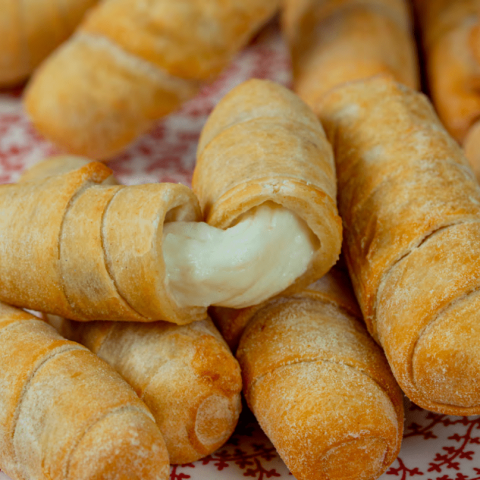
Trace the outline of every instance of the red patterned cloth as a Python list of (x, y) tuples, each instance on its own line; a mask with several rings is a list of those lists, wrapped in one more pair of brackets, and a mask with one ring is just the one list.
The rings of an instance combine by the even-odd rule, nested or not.
[[(251, 77), (271, 79), (288, 86), (291, 80), (290, 65), (287, 51), (276, 26), (272, 24), (264, 30), (248, 48), (238, 56), (233, 64), (216, 82), (204, 89), (198, 97), (189, 102), (178, 112), (159, 122), (150, 134), (143, 137), (122, 154), (109, 163), (122, 183), (131, 184), (164, 181), (179, 182), (189, 185), (195, 162), (196, 145), (201, 129), (214, 105), (234, 86)], [(420, 480), (480, 480), (480, 417), (451, 417), (429, 413), (411, 404), (407, 404), (405, 438), (400, 456), (381, 478), (403, 480), (414, 477)], [(243, 416), (236, 433), (225, 447), (205, 459), (194, 464), (172, 467), (171, 480), (237, 480), (245, 477), (258, 480), (293, 478), (275, 450), (248, 413)], [(0, 183), (15, 182), (25, 168), (58, 151), (39, 136), (22, 112), (19, 92), (0, 93)], [(0, 480), (8, 480), (5, 474), (0, 473)]]

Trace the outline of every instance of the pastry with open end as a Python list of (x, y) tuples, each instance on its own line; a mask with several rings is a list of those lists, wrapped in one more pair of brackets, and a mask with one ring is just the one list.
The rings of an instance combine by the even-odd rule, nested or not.
[[(84, 345), (112, 366), (134, 389), (151, 411), (163, 436), (172, 464), (190, 463), (214, 452), (230, 437), (237, 423), (241, 408), (241, 377), (238, 364), (209, 318), (189, 325), (176, 325), (161, 321), (146, 324), (137, 322), (78, 322), (47, 314), (46, 320), (57, 329), (62, 336)], [(19, 181), (29, 181), (75, 170), (83, 167), (92, 161), (79, 157), (59, 156), (40, 162), (25, 172)], [(112, 176), (102, 183), (118, 184)]]
[[(303, 226), (291, 227), (290, 231), (297, 229), (302, 237), (310, 234), (310, 260), (291, 285), (286, 285), (276, 293), (299, 290), (325, 274), (337, 260), (341, 249), (342, 228), (336, 205), (336, 188), (335, 167), (331, 147), (315, 114), (291, 91), (270, 81), (252, 79), (236, 87), (225, 96), (212, 112), (202, 132), (197, 153), (197, 162), (192, 183), (194, 191), (197, 195), (207, 223), (212, 226), (223, 229), (235, 226), (244, 215), (255, 215), (255, 209), (270, 209), (284, 215), (294, 215)], [(277, 263), (288, 261), (288, 256), (271, 247)], [(294, 261), (297, 266), (304, 258)], [(271, 229), (265, 226), (264, 235)], [(247, 305), (222, 305), (240, 307)], [(278, 279), (272, 278), (270, 284)]]
[(149, 321), (166, 320), (176, 323), (189, 323), (206, 317), (206, 307), (180, 307), (168, 289), (162, 241), (164, 223), (179, 221), (201, 221), (201, 215), (197, 200), (189, 188), (179, 184), (153, 184), (126, 187), (101, 183), (111, 178), (112, 171), (101, 163), (93, 162), (71, 172), (16, 184), (0, 186), (0, 203), (3, 213), (0, 218), (0, 298), (7, 303), (82, 321), (97, 320)]

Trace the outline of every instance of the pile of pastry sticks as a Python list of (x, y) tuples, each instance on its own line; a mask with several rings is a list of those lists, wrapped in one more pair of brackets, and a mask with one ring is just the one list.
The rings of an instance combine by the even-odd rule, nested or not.
[[(420, 84), (410, 4), (402, 0), (288, 0), (283, 4), (282, 26), (292, 54), (295, 94), (270, 82), (251, 80), (231, 91), (213, 111), (201, 135), (192, 189), (174, 184), (119, 186), (106, 165), (73, 155), (38, 163), (18, 184), (0, 187), (0, 300), (0, 467), (14, 479), (168, 479), (170, 463), (192, 462), (214, 451), (227, 440), (239, 419), (241, 388), (250, 407), (296, 479), (377, 479), (395, 459), (401, 444), (403, 419), (402, 392), (425, 409), (455, 415), (480, 414), (479, 304), (480, 250), (480, 192), (476, 177), (479, 139), (477, 79), (480, 74), (478, 1), (414, 0), (430, 92), (441, 121), (427, 98), (416, 91)], [(278, 8), (279, 1), (168, 1), (103, 0), (87, 13), (74, 35), (40, 65), (26, 90), (25, 105), (36, 126), (47, 137), (72, 154), (107, 160), (216, 76), (248, 39)], [(188, 240), (200, 241), (193, 231), (203, 220), (214, 229), (235, 232), (241, 243), (247, 236), (242, 226), (272, 217), (263, 230), (282, 232), (278, 215), (293, 219), (294, 245), (305, 245), (309, 256), (275, 253), (283, 280), (272, 292), (261, 281), (235, 290), (237, 310), (217, 304), (207, 313), (209, 302), (185, 303), (173, 287), (175, 274), (181, 288), (208, 289), (193, 277), (194, 250), (181, 250), (193, 258), (169, 269), (168, 237), (184, 230)], [(20, 2), (7, 3), (0, 38), (0, 81), (8, 85), (23, 80), (68, 35), (95, 1), (72, 1), (68, 8), (59, 4), (19, 14)], [(231, 283), (241, 283), (248, 266), (239, 259)], [(303, 259), (306, 267), (290, 279), (290, 264)], [(346, 268), (332, 267), (339, 258), (341, 243)], [(18, 308), (42, 311), (42, 321)], [(234, 286), (225, 281), (219, 288), (229, 292)], [(14, 20), (29, 19), (21, 29)], [(231, 251), (236, 260), (245, 252)], [(260, 208), (271, 209), (261, 218)]]

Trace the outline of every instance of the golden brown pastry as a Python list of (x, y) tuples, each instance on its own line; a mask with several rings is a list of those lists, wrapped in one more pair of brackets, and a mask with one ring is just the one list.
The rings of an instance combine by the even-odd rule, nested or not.
[(283, 16), (283, 28), (291, 49), (294, 75), (294, 88), (301, 98), (316, 110), (316, 105), (327, 92), (338, 85), (351, 81), (369, 77), (381, 73), (389, 73), (400, 82), (414, 88), (419, 87), (419, 79), (415, 41), (413, 36), (408, 1), (402, 0), (286, 0)]
[[(341, 221), (337, 213), (335, 168), (331, 148), (315, 115), (295, 94), (274, 82), (253, 79), (241, 84), (224, 97), (211, 114), (202, 132), (197, 153), (197, 164), (193, 178), (193, 189), (198, 197), (208, 224), (223, 229), (229, 228), (238, 223), (242, 216), (249, 214), (261, 206), (275, 206), (291, 212), (307, 227), (312, 237), (311, 259), (304, 270), (291, 285), (283, 288), (284, 293), (301, 289), (327, 272), (338, 259), (341, 245)], [(274, 252), (278, 262), (288, 260), (282, 252)]]
[[(340, 247), (340, 224), (334, 201), (319, 188), (326, 186), (331, 194), (336, 188), (324, 181), (334, 174), (327, 166), (331, 161), (331, 152), (316, 118), (293, 94), (283, 89), (308, 112), (317, 131), (310, 131), (309, 145), (298, 134), (290, 140), (306, 143), (304, 151), (299, 154), (297, 172), (304, 173), (301, 181), (289, 174), (285, 164), (278, 169), (283, 186), (275, 194), (269, 181), (264, 182), (265, 193), (251, 195), (252, 203), (227, 225), (211, 225), (201, 222), (198, 204), (192, 192), (182, 185), (165, 184), (124, 187), (112, 184), (111, 171), (103, 165), (78, 158), (60, 157), (34, 167), (40, 178), (19, 185), (0, 187), (0, 202), (6, 213), (0, 221), (3, 230), (6, 255), (0, 262), (0, 297), (12, 304), (82, 321), (96, 320), (147, 321), (164, 320), (179, 324), (186, 324), (206, 317), (206, 308), (211, 305), (246, 307), (263, 302), (289, 288), (317, 276), (335, 261)], [(35, 271), (19, 275), (16, 266), (20, 262), (39, 265)], [(47, 177), (58, 167), (62, 171), (79, 163), (88, 164), (73, 172)], [(26, 290), (20, 287), (26, 276), (36, 285)], [(16, 239), (23, 228), (29, 241), (18, 244)], [(308, 205), (312, 197), (319, 210), (312, 213)], [(38, 276), (42, 267), (49, 273), (42, 273), (43, 284), (39, 285)], [(99, 174), (96, 185), (87, 177)], [(48, 227), (52, 236), (39, 235)], [(309, 182), (307, 173), (318, 176)], [(317, 165), (308, 165), (309, 156)]]
[(13, 480), (36, 479), (67, 480), (103, 480), (109, 478), (120, 480), (165, 480), (169, 478), (168, 454), (161, 434), (146, 406), (118, 374), (104, 362), (80, 345), (66, 340), (43, 321), (25, 312), (0, 304), (0, 451), (0, 466)]
[(98, 0), (0, 0), (0, 87), (11, 86), (26, 80), (38, 65), (59, 45), (68, 38), (80, 22), (87, 10), (96, 4)]
[(409, 398), (423, 408), (447, 414), (468, 415), (480, 413), (480, 359), (477, 340), (480, 334), (477, 309), (480, 265), (480, 188), (468, 163), (457, 143), (445, 131), (427, 98), (385, 77), (380, 76), (340, 87), (328, 94), (320, 106), (321, 117), (335, 150), (339, 185), (339, 208), (345, 227), (344, 252), (357, 296), (370, 332), (383, 347), (396, 379)]
[(162, 246), (162, 230), (165, 223), (181, 220), (200, 221), (200, 212), (196, 198), (187, 187), (177, 184), (156, 184), (125, 187), (100, 184), (111, 176), (111, 170), (99, 163), (91, 163), (75, 171), (15, 185), (0, 186), (0, 204), (2, 212), (0, 219), (0, 298), (11, 304), (82, 321), (95, 320), (151, 321), (166, 320), (176, 323), (189, 323), (206, 317), (206, 309), (202, 307), (180, 307), (170, 293), (167, 283)]
[(37, 128), (49, 139), (69, 152), (99, 159), (106, 159), (119, 151), (151, 127), (156, 120), (172, 111), (198, 91), (199, 87), (219, 74), (262, 24), (273, 15), (279, 5), (280, 0), (156, 0), (148, 2), (137, 0), (103, 0), (88, 16), (77, 30), (76, 34), (47, 60), (36, 74), (27, 91), (25, 105)]
[(165, 322), (142, 323), (124, 322), (94, 322), (82, 323), (49, 316), (48, 320), (66, 337), (83, 344), (112, 366), (135, 390), (151, 411), (164, 438), (172, 465), (190, 463), (212, 453), (224, 444), (232, 434), (238, 420), (241, 409), (240, 395), (242, 386), (239, 366), (219, 333), (209, 319), (186, 325), (175, 325)]
[(480, 117), (480, 96), (478, 92), (480, 84), (480, 38), (479, 25), (480, 3), (476, 0), (415, 0), (425, 53), (426, 67), (429, 89), (433, 102), (442, 121), (454, 138), (462, 144), (478, 178), (480, 178), (480, 138), (478, 121)]
[[(91, 322), (79, 323), (48, 314), (46, 319), (65, 337), (83, 344), (116, 369), (133, 388), (150, 409), (165, 440), (171, 463), (176, 464), (190, 463), (212, 453), (230, 437), (237, 423), (241, 408), (241, 377), (238, 364), (209, 318), (184, 327), (164, 322), (143, 323), (123, 322)], [(28, 181), (78, 169), (92, 161), (78, 157), (54, 157), (35, 165), (23, 174), (20, 181)], [(112, 176), (108, 181), (116, 183)]]
[[(403, 427), (403, 396), (391, 373), (384, 355), (367, 332), (361, 320), (361, 316), (345, 275), (335, 270), (301, 292), (264, 303), (261, 307), (252, 307), (242, 312), (244, 329), (236, 355), (241, 365), (246, 399), (263, 429), (294, 476), (299, 480), (372, 480), (378, 478), (396, 458), (400, 449)], [(222, 331), (228, 326), (230, 311), (217, 308), (214, 312), (216, 321)]]

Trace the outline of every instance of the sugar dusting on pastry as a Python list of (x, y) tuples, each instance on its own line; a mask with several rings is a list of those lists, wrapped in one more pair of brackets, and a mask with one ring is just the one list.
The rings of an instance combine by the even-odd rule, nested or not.
[(230, 437), (237, 422), (240, 411), (240, 397), (236, 396), (229, 398), (223, 395), (213, 394), (205, 399), (198, 408), (195, 420), (195, 433), (198, 440), (203, 446), (207, 448), (211, 445), (223, 444)]
[(293, 296), (274, 299), (256, 310), (250, 308), (251, 316), (236, 354), (243, 372), (245, 397), (261, 426), (294, 476), (299, 479), (315, 479), (370, 480), (379, 476), (395, 458), (399, 451), (402, 434), (402, 398), (380, 349), (368, 335), (361, 321), (354, 317), (355, 302), (340, 276), (328, 275), (326, 281), (318, 282), (311, 288)]
[(25, 312), (0, 305), (0, 385), (8, 385), (0, 397), (0, 437), (2, 469), (13, 478), (48, 478), (80, 480), (106, 478), (122, 478), (150, 480), (164, 480), (168, 478), (169, 468), (168, 455), (163, 438), (150, 413), (134, 392), (114, 370), (84, 347), (61, 338), (52, 327)]
[[(383, 347), (396, 378), (406, 395), (419, 406), (440, 413), (456, 415), (472, 415), (480, 412), (480, 385), (466, 378), (477, 378), (480, 367), (478, 348), (470, 339), (479, 338), (474, 311), (475, 296), (471, 293), (480, 289), (480, 268), (478, 240), (480, 236), (480, 188), (460, 148), (444, 129), (426, 97), (402, 86), (385, 77), (377, 77), (366, 81), (349, 84), (331, 93), (322, 103), (322, 118), (328, 132), (335, 132), (334, 142), (339, 186), (339, 208), (345, 227), (345, 254), (354, 286), (370, 332)], [(362, 108), (354, 117), (348, 113), (350, 104), (361, 104)], [(380, 144), (383, 153), (376, 158), (370, 154)]]

